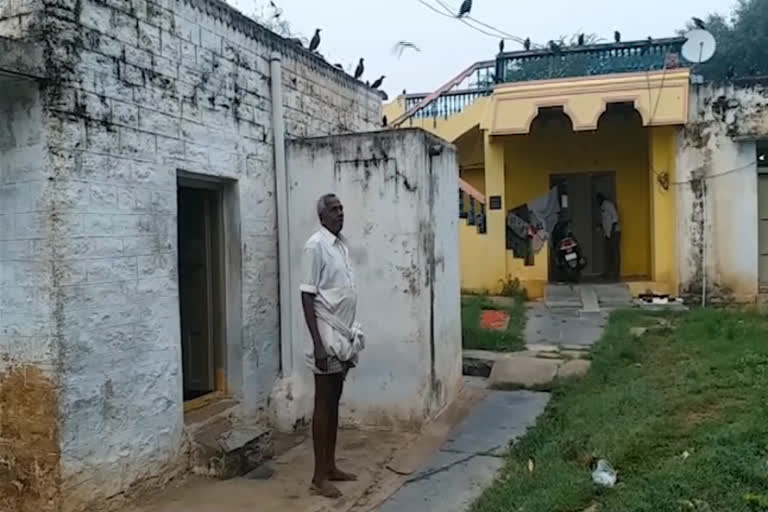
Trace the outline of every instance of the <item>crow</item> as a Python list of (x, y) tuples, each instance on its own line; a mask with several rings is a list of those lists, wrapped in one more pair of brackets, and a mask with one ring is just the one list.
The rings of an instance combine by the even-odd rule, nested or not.
[(472, 7), (472, 0), (464, 0), (460, 8), (460, 10), (457, 17), (460, 18), (470, 14)]
[(584, 46), (585, 44), (585, 35), (583, 34), (579, 34), (578, 39), (578, 46)]
[(321, 30), (321, 29), (317, 28), (315, 33), (310, 43), (309, 50), (312, 52), (316, 51), (320, 44), (321, 40), (320, 34)]
[(383, 74), (379, 79), (375, 80), (371, 85), (372, 88), (375, 89), (379, 88), (382, 84), (385, 78), (385, 77)]
[(614, 39), (616, 43), (622, 42), (621, 41), (621, 34), (618, 30), (614, 32)]
[(525, 50), (528, 51), (530, 51), (531, 47), (531, 42), (530, 38), (526, 38), (523, 45)]
[(333, 67), (335, 67), (341, 70), (344, 70), (344, 68), (342, 64), (338, 63), (337, 63), (333, 65), (335, 66)]
[(355, 79), (360, 79), (362, 76), (364, 72), (364, 60), (365, 59), (361, 58), (355, 71), (354, 76)]
[(383, 127), (387, 127), (388, 125), (388, 119), (386, 115), (384, 115), (382, 119), (382, 125)]
[(504, 53), (505, 46), (505, 42), (504, 39), (501, 39), (499, 43), (499, 53)]
[(646, 41), (646, 43), (642, 50), (641, 54), (645, 55), (649, 52), (653, 44), (653, 40), (652, 36), (649, 36)]
[(403, 89), (402, 94), (404, 96), (408, 95), (407, 94), (407, 90), (405, 89)]
[(706, 30), (706, 26), (705, 22), (701, 19), (697, 17), (693, 17), (692, 20), (695, 26), (699, 29)]

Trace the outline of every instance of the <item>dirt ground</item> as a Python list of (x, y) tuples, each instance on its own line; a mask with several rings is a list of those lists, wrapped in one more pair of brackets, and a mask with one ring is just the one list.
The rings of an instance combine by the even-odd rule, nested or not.
[(339, 432), (338, 462), (341, 467), (358, 475), (358, 482), (338, 484), (344, 496), (338, 500), (329, 500), (310, 494), (309, 487), (313, 467), (312, 440), (304, 436), (290, 436), (277, 439), (277, 455), (271, 464), (275, 473), (268, 481), (243, 478), (221, 481), (193, 477), (179, 487), (168, 489), (139, 503), (124, 512), (331, 512), (367, 512), (375, 510), (435, 453), (448, 437), (452, 428), (466, 416), (472, 406), (483, 398), (485, 391), (466, 387), (457, 400), (420, 434), (348, 430)]

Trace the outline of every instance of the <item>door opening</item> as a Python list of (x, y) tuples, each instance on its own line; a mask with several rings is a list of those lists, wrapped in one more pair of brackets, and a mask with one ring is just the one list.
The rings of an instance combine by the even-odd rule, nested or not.
[[(594, 173), (579, 173), (555, 174), (550, 176), (550, 186), (557, 186), (561, 197), (561, 217), (571, 220), (571, 227), (576, 238), (581, 246), (583, 253), (587, 260), (587, 264), (582, 273), (583, 280), (599, 280), (605, 275), (607, 268), (607, 263), (605, 259), (606, 240), (602, 233), (601, 222), (601, 211), (596, 199), (598, 193), (602, 193), (605, 197), (615, 202), (615, 172), (596, 172)], [(550, 251), (550, 267), (549, 274), (551, 282), (561, 280), (556, 271), (553, 271), (556, 267), (553, 261), (555, 251)]]
[(178, 255), (183, 385), (184, 402), (194, 400), (216, 392), (226, 393), (224, 314), (225, 310), (223, 287), (222, 194), (208, 183), (193, 183), (188, 181), (180, 182), (178, 190)]

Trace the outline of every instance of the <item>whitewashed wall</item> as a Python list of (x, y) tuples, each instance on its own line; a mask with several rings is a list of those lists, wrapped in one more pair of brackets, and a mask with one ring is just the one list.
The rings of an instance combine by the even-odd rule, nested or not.
[(758, 292), (758, 247), (756, 139), (768, 137), (768, 87), (758, 82), (691, 87), (689, 124), (681, 131), (678, 142), (677, 175), (677, 221), (679, 268), (682, 291), (699, 298), (705, 281), (709, 298), (714, 300), (729, 299), (753, 301)]
[(293, 372), (280, 383), (274, 400), (279, 427), (288, 428), (310, 420), (314, 387), (312, 375), (302, 357), (309, 338), (300, 304), (300, 269), (303, 244), (319, 226), (315, 203), (323, 193), (334, 192), (345, 205), (345, 236), (350, 240), (351, 254), (359, 288), (359, 317), (366, 333), (368, 346), (362, 355), (360, 365), (349, 374), (342, 403), (343, 423), (380, 428), (417, 429), (450, 401), (458, 391), (461, 381), (461, 334), (459, 306), (457, 168), (455, 149), (420, 130), (392, 131), (291, 141), (288, 148), (292, 312), (291, 323)]
[[(14, 333), (31, 336), (24, 343), (53, 360), (54, 386), (40, 410), (49, 418), (53, 451), (41, 446), (52, 472), (50, 492), (61, 500), (15, 503), (9, 509), (78, 511), (144, 485), (155, 487), (185, 468), (177, 271), (177, 175), (180, 171), (225, 179), (234, 184), (241, 243), (238, 251), (240, 295), (227, 304), (237, 329), (228, 332), (228, 385), (245, 419), (262, 413), (279, 373), (277, 253), (269, 57), (275, 51), (282, 55), (286, 130), (293, 137), (369, 130), (381, 125), (381, 100), (374, 92), (311, 53), (274, 35), (218, 0), (0, 0), (0, 74), (43, 73), (42, 80), (28, 79), (14, 89), (0, 82), (0, 131), (40, 135), (25, 148), (0, 142), (2, 175), (0, 255), (3, 291), (0, 360), (15, 368), (26, 361), (16, 358), (21, 346)], [(0, 445), (2, 458), (21, 461), (20, 444)], [(0, 405), (4, 413), (26, 411), (14, 402)], [(35, 57), (35, 66), (24, 66), (23, 56)], [(44, 201), (34, 201), (40, 191), (47, 193)], [(0, 374), (0, 385), (14, 374)]]

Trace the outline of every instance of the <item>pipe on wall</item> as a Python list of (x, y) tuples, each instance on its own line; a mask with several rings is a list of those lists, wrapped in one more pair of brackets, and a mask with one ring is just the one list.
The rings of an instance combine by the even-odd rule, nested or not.
[(270, 59), (273, 141), (274, 149), (278, 240), (280, 340), (281, 373), (284, 377), (290, 375), (293, 369), (291, 330), (292, 307), (291, 300), (290, 261), (288, 193), (288, 188), (285, 147), (285, 130), (283, 110), (282, 77), (282, 55), (278, 52), (272, 52)]

